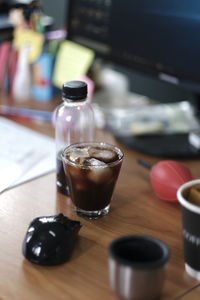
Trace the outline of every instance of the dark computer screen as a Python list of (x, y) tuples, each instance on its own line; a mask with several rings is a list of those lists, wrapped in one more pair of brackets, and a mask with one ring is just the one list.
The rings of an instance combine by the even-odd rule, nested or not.
[(94, 49), (98, 55), (128, 67), (157, 76), (161, 79), (176, 84), (181, 84), (190, 89), (196, 91), (200, 91), (200, 1), (196, 0), (153, 0), (155, 1), (143, 0), (70, 0), (68, 24), (69, 38), (79, 43)]

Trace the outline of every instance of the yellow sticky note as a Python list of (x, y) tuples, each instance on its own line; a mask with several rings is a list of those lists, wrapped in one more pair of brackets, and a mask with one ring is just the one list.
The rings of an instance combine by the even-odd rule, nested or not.
[(53, 77), (53, 81), (54, 85), (60, 88), (62, 87), (63, 83), (69, 81), (73, 80), (77, 80), (82, 76), (86, 74), (94, 59), (94, 51), (86, 47), (82, 46), (70, 41), (63, 41), (61, 45), (57, 54), (54, 71)]
[(14, 32), (14, 45), (17, 50), (20, 50), (23, 46), (27, 45), (30, 47), (29, 54), (29, 62), (32, 63), (39, 58), (40, 55), (42, 50), (44, 39), (43, 35), (30, 29), (23, 29), (19, 28), (21, 29), (16, 29)]

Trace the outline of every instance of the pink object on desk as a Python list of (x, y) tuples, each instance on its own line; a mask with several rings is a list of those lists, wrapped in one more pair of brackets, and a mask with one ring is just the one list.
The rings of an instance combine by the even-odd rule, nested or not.
[(6, 41), (7, 42), (3, 42), (0, 46), (0, 88), (4, 88), (5, 84), (6, 77), (8, 69), (8, 62), (9, 56), (11, 45), (11, 43)]
[(166, 201), (177, 202), (177, 196), (176, 196), (178, 188), (184, 183), (193, 179), (193, 176), (190, 169), (185, 165), (179, 162), (171, 160), (165, 160), (159, 162), (152, 166), (151, 170), (150, 171), (150, 178), (151, 184), (154, 190), (154, 191), (158, 197), (159, 198)]

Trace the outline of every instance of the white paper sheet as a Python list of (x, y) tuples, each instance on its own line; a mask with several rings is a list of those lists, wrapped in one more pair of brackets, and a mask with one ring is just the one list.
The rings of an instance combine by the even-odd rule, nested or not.
[(0, 117), (0, 193), (12, 187), (38, 177), (47, 173), (54, 171), (56, 162), (55, 159), (55, 146), (54, 139), (41, 134), (37, 132), (27, 128), (5, 118)]

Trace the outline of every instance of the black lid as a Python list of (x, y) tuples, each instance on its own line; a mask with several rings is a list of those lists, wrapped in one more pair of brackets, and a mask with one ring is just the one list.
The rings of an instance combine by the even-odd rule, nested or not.
[(83, 100), (86, 98), (87, 94), (87, 85), (85, 82), (79, 81), (68, 81), (70, 82), (65, 82), (63, 85), (62, 92), (62, 96), (68, 100), (75, 101), (79, 100)]

